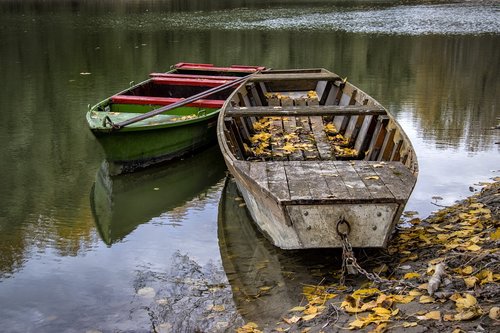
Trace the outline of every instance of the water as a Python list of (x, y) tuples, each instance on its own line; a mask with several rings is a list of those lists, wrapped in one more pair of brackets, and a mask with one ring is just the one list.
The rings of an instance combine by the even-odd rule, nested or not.
[[(318, 283), (318, 272), (328, 270), (326, 255), (335, 257), (335, 252), (286, 253), (273, 248), (257, 235), (229, 242), (231, 223), (247, 221), (237, 205), (225, 205), (221, 211), (221, 198), (235, 197), (233, 189), (224, 187), (225, 168), (215, 147), (203, 155), (163, 168), (157, 168), (136, 175), (109, 180), (101, 169), (103, 154), (83, 120), (88, 106), (155, 72), (181, 61), (212, 63), (219, 65), (254, 64), (276, 68), (323, 67), (342, 75), (378, 100), (394, 114), (414, 143), (420, 165), (419, 180), (407, 207), (425, 216), (438, 207), (432, 204), (448, 205), (480, 188), (474, 184), (500, 175), (499, 130), (490, 129), (499, 123), (500, 17), (497, 2), (409, 3), (394, 4), (384, 1), (324, 2), (212, 1), (130, 1), (98, 2), (0, 1), (0, 77), (3, 83), (0, 93), (2, 120), (0, 138), (0, 324), (6, 332), (149, 331), (153, 329), (168, 331), (222, 330), (228, 325), (241, 323), (242, 317), (271, 324), (278, 312), (266, 311), (265, 305), (281, 304), (283, 309), (297, 301), (297, 282)], [(272, 293), (248, 304), (239, 287), (256, 294), (260, 287), (272, 287)], [(251, 285), (245, 275), (253, 271), (260, 272)], [(241, 258), (236, 266), (227, 267), (233, 257)], [(227, 242), (219, 243), (225, 229)]]

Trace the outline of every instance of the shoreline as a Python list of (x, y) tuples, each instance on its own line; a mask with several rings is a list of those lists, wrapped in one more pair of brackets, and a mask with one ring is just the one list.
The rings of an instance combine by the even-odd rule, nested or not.
[(391, 283), (374, 283), (360, 275), (348, 275), (345, 287), (338, 284), (340, 271), (316, 286), (303, 286), (304, 300), (288, 312), (282, 314), (280, 322), (274, 327), (259, 328), (255, 323), (249, 323), (237, 329), (238, 332), (332, 332), (344, 330), (354, 330), (364, 332), (421, 332), (433, 330), (444, 330), (456, 333), (469, 331), (488, 332), (500, 329), (499, 311), (500, 307), (500, 254), (498, 250), (500, 241), (500, 180), (497, 176), (492, 183), (484, 184), (483, 189), (449, 207), (442, 207), (425, 219), (415, 218), (409, 221), (412, 226), (398, 228), (387, 249), (370, 251), (355, 251), (357, 259), (368, 272), (379, 274), (383, 280), (388, 279)]

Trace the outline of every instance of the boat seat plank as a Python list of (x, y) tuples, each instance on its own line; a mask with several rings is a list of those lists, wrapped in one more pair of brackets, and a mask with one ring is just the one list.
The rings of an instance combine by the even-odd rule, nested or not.
[(191, 78), (167, 77), (154, 77), (151, 79), (154, 84), (163, 85), (172, 85), (191, 86), (214, 87), (216, 87), (234, 80), (211, 79)]
[(318, 105), (311, 105), (309, 106), (265, 106), (243, 107), (228, 107), (225, 115), (229, 117), (263, 116), (280, 116), (284, 117), (289, 116), (317, 116), (332, 115), (336, 116), (347, 115), (384, 115), (388, 112), (380, 106), (356, 105), (343, 105), (345, 106), (331, 105), (326, 106)]
[(390, 198), (394, 199), (394, 195), (386, 185), (384, 181), (377, 173), (374, 167), (374, 163), (368, 163), (365, 161), (353, 161), (352, 166), (357, 173), (360, 180), (364, 183), (366, 188), (374, 199), (383, 199)]
[(278, 198), (282, 200), (290, 200), (290, 193), (288, 184), (287, 177), (283, 161), (274, 161), (272, 162), (266, 162), (267, 171), (268, 187), (270, 192), (272, 193)]
[(189, 63), (183, 62), (185, 63), (179, 63), (173, 66), (174, 68), (182, 70), (195, 70), (208, 71), (227, 72), (231, 72), (252, 73), (266, 69), (264, 67), (256, 66), (234, 65), (229, 66), (231, 67), (217, 67), (212, 64)]
[(338, 81), (342, 80), (338, 75), (331, 73), (270, 73), (264, 73), (266, 72), (254, 75), (250, 80), (253, 82), (271, 82), (287, 81), (310, 80)]
[(208, 75), (186, 74), (174, 73), (149, 73), (150, 77), (155, 78), (153, 77), (164, 78), (175, 78), (204, 79), (225, 80), (235, 80), (241, 77), (236, 76), (230, 76)]
[[(158, 97), (148, 96), (117, 95), (111, 97), (112, 103), (119, 104), (126, 104), (149, 105), (169, 105), (178, 102), (184, 99), (182, 98)], [(191, 103), (187, 104), (186, 106), (205, 108), (215, 108), (217, 109), (222, 107), (224, 103), (224, 100), (211, 100), (201, 99)]]

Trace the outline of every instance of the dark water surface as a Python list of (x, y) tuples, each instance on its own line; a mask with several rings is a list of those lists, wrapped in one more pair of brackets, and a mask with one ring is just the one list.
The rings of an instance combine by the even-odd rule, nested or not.
[[(261, 325), (274, 322), (279, 313), (299, 300), (300, 283), (319, 283), (318, 272), (327, 271), (337, 252), (285, 252), (272, 248), (253, 228), (242, 230), (243, 237), (234, 231), (249, 223), (231, 185), (225, 186), (225, 168), (216, 146), (205, 153), (171, 165), (111, 180), (102, 165), (103, 153), (86, 126), (84, 116), (88, 106), (155, 72), (181, 61), (212, 63), (219, 65), (242, 64), (264, 65), (272, 68), (323, 67), (340, 74), (377, 99), (394, 114), (414, 143), (420, 165), (420, 177), (407, 207), (425, 216), (436, 208), (431, 202), (446, 205), (468, 195), (470, 186), (500, 175), (500, 131), (490, 129), (499, 123), (500, 7), (496, 2), (453, 2), (399, 3), (379, 1), (321, 2), (240, 1), (0, 1), (0, 111), (1, 115), (0, 148), (0, 328), (1, 332), (169, 331), (222, 330), (245, 319), (260, 321)], [(271, 295), (259, 295), (269, 287)], [(239, 315), (230, 312), (239, 307)]]

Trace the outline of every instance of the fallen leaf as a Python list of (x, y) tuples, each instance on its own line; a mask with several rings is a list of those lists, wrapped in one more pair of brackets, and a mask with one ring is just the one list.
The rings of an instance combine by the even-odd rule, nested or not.
[(376, 180), (380, 179), (380, 177), (375, 175), (371, 175), (373, 176), (368, 176), (364, 178), (367, 180)]
[(441, 320), (441, 315), (440, 311), (431, 311), (422, 316), (418, 316), (416, 317), (420, 320)]
[(489, 310), (489, 317), (493, 320), (498, 320), (500, 316), (500, 308), (495, 306)]
[(303, 306), (297, 306), (289, 310), (289, 312), (295, 312), (299, 311), (301, 312), (305, 310), (306, 308)]
[(435, 301), (433, 297), (425, 295), (422, 295), (419, 300), (419, 303), (424, 304), (433, 303)]
[(302, 318), (304, 321), (308, 321), (314, 318), (319, 314), (317, 313), (313, 313), (315, 314), (310, 314), (302, 317)]
[(290, 318), (283, 318), (284, 321), (288, 324), (293, 324), (298, 322), (301, 318), (302, 317), (295, 316), (295, 315)]
[(497, 228), (495, 231), (490, 234), (490, 239), (493, 240), (499, 240), (500, 238), (500, 228)]
[(416, 322), (403, 322), (402, 326), (405, 328), (414, 327), (418, 325), (418, 323)]
[(476, 285), (479, 280), (477, 277), (473, 276), (472, 277), (468, 277), (463, 279), (465, 283), (468, 288), (472, 288)]
[(403, 277), (403, 279), (408, 279), (419, 278), (421, 275), (419, 273), (415, 272), (409, 272), (411, 273), (406, 273)]

